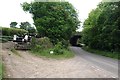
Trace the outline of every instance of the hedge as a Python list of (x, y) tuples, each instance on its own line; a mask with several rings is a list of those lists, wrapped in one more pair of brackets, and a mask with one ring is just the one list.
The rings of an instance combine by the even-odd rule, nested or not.
[(2, 36), (4, 35), (0, 36), (0, 42), (4, 42), (11, 41), (13, 40), (13, 36)]
[(27, 33), (29, 32), (23, 29), (14, 28), (10, 28), (0, 27), (0, 32), (2, 32), (2, 35), (5, 36), (13, 36), (14, 34), (19, 35), (21, 35), (25, 33)]

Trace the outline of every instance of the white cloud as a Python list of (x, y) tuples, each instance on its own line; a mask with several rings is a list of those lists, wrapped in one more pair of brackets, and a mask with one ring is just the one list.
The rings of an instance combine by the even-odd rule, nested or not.
[[(26, 13), (23, 11), (21, 5), (20, 7), (20, 3), (26, 2), (25, 1), (25, 0), (17, 0), (19, 1), (13, 0), (9, 0), (7, 1), (4, 0), (0, 1), (0, 12), (1, 10), (0, 15), (0, 26), (4, 26), (7, 27), (5, 26), (9, 27), (9, 24), (13, 21), (15, 21), (19, 23), (22, 22), (27, 21), (33, 23), (33, 21), (30, 14)], [(27, 0), (26, 1), (30, 1), (31, 0)]]
[(96, 8), (97, 4), (103, 0), (91, 0), (93, 1), (89, 0), (74, 0), (76, 1), (72, 0), (68, 0), (71, 2), (69, 3), (72, 3), (75, 8), (79, 11), (79, 15), (78, 13), (79, 17), (79, 20), (80, 18), (83, 22), (85, 18), (86, 19), (88, 15), (88, 14), (91, 10)]
[[(81, 25), (82, 27), (82, 25), (85, 19), (87, 19), (88, 15), (92, 9), (95, 9), (99, 3), (100, 2), (103, 0), (74, 0), (76, 1), (72, 0), (68, 0), (69, 2), (73, 4), (73, 5), (78, 11), (78, 15), (79, 19), (82, 23)], [(82, 29), (82, 28), (81, 26), (80, 28), (76, 31), (81, 31)]]

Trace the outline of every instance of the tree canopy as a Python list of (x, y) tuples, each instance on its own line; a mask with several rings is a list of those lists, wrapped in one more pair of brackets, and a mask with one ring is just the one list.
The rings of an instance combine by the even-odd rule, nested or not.
[(26, 21), (27, 22), (22, 22), (21, 21), (20, 28), (25, 30), (29, 32), (31, 34), (32, 33), (33, 35), (36, 31), (36, 30), (33, 26), (32, 27), (30, 23)]
[(27, 29), (32, 26), (31, 25), (29, 22), (21, 22), (20, 27), (22, 29), (29, 30)]
[(19, 23), (15, 22), (11, 22), (10, 25), (11, 28), (16, 28), (16, 25)]
[(103, 50), (114, 51), (120, 51), (120, 2), (101, 2), (97, 7), (97, 8), (91, 11), (88, 18), (86, 19), (84, 23), (84, 27), (83, 32), (82, 31), (83, 37), (82, 36), (83, 43), (84, 43), (91, 48)]
[(32, 14), (33, 15), (34, 25), (35, 25), (39, 35), (42, 37), (46, 36), (50, 38), (53, 43), (57, 43), (58, 41), (69, 40), (71, 36), (76, 30), (77, 29), (80, 22), (79, 22), (76, 10), (73, 6), (73, 5), (68, 2), (35, 2), (35, 1), (31, 3), (30, 4), (26, 2), (22, 4), (23, 10), (28, 12)]

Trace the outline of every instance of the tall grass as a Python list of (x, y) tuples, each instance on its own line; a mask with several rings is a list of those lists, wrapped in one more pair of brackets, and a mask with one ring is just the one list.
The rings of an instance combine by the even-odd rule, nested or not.
[(42, 56), (48, 58), (59, 59), (63, 59), (70, 58), (74, 57), (74, 53), (71, 51), (66, 49), (62, 50), (65, 52), (63, 54), (59, 54), (59, 55), (54, 54), (54, 51), (53, 54), (50, 54), (50, 51), (52, 51), (52, 49), (46, 49), (46, 50), (35, 52), (37, 51), (31, 51), (32, 53), (38, 56)]
[[(42, 56), (48, 58), (61, 59), (68, 59), (74, 57), (74, 53), (69, 50), (65, 49), (63, 49), (63, 52), (65, 53), (61, 54), (54, 54), (56, 53), (52, 50), (54, 49), (45, 49), (47, 50), (42, 50), (37, 52), (33, 50), (32, 52), (31, 50), (32, 53), (38, 56)], [(53, 54), (50, 54), (50, 51), (53, 51)]]
[(112, 58), (117, 59), (119, 59), (120, 61), (120, 52), (114, 52), (104, 51), (92, 49), (87, 47), (83, 47), (83, 49), (89, 52), (100, 55)]

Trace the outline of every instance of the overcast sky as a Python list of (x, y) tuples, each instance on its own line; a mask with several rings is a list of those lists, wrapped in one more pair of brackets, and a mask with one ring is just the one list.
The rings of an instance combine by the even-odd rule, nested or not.
[[(9, 27), (9, 24), (13, 21), (15, 21), (19, 23), (18, 25), (19, 27), (20, 22), (24, 22), (27, 21), (31, 23), (33, 23), (33, 21), (30, 14), (24, 12), (21, 7), (20, 4), (20, 3), (27, 2), (25, 1), (30, 2), (34, 0), (1, 0), (0, 3), (0, 26), (7, 27)], [(73, 4), (73, 6), (77, 9), (79, 18), (81, 22), (82, 21), (83, 22), (88, 16), (89, 12), (93, 9), (95, 9), (99, 2), (103, 1), (101, 0), (66, 0)]]

